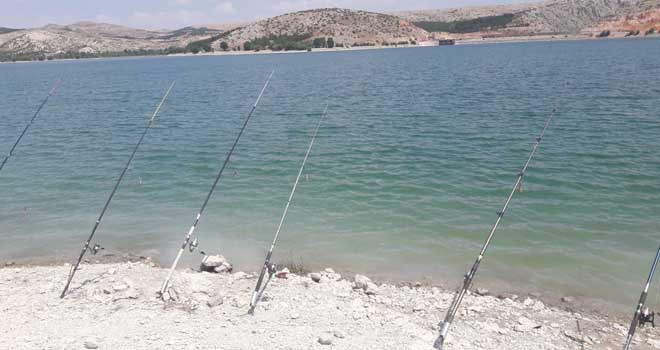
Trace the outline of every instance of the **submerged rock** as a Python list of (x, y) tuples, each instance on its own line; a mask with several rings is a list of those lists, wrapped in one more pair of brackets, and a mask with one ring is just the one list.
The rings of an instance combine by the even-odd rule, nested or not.
[(224, 256), (220, 255), (206, 255), (202, 260), (200, 270), (205, 272), (220, 273), (229, 273), (233, 271), (233, 266)]

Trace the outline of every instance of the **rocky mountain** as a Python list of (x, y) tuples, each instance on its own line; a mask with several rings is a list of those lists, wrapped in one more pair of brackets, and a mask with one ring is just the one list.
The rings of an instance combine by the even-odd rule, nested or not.
[(445, 31), (458, 33), (479, 32), (498, 32), (508, 35), (523, 35), (573, 33), (578, 33), (608, 21), (622, 17), (635, 16), (647, 11), (660, 8), (660, 0), (551, 0), (543, 2), (496, 6), (475, 7), (456, 9), (400, 12), (395, 14), (421, 27), (433, 31)]
[(4, 27), (0, 27), (0, 34), (10, 33), (11, 32), (19, 30), (17, 29), (8, 28)]
[(81, 22), (68, 25), (48, 25), (40, 28), (8, 31), (0, 34), (0, 53), (18, 55), (41, 54), (54, 54), (71, 52), (90, 53), (113, 52), (148, 50), (163, 50), (170, 47), (185, 47), (188, 43), (206, 38), (221, 33), (220, 31), (206, 28), (197, 28), (189, 27), (170, 32), (150, 31), (103, 23)]
[(632, 35), (660, 32), (660, 0), (547, 0), (542, 2), (436, 10), (410, 11), (387, 14), (336, 8), (319, 9), (290, 13), (250, 23), (198, 26), (192, 26), (170, 31), (151, 31), (104, 23), (80, 22), (68, 25), (52, 25), (31, 29), (14, 29), (0, 27), (0, 61), (91, 57), (121, 55), (165, 54), (187, 52), (195, 53), (214, 50), (301, 50), (313, 47), (398, 45), (413, 44), (435, 37), (463, 39), (503, 36), (522, 36), (546, 34), (585, 34), (594, 35), (611, 31), (625, 31)]
[(313, 44), (315, 39), (322, 38), (333, 38), (334, 44), (346, 46), (408, 43), (428, 39), (428, 33), (412, 24), (407, 20), (391, 15), (362, 11), (334, 8), (326, 8), (290, 13), (256, 22), (230, 32), (213, 43), (214, 49), (220, 49), (223, 42), (227, 44), (227, 49), (245, 49), (246, 43), (250, 43), (255, 46), (261, 45), (265, 47), (278, 45), (278, 42), (301, 45), (300, 47)]

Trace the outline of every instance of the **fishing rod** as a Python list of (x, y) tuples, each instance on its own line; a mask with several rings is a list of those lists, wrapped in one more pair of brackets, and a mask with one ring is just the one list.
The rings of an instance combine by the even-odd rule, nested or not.
[(160, 101), (153, 113), (138, 142), (132, 152), (113, 188), (99, 216), (94, 225), (90, 235), (84, 244), (80, 254), (76, 262), (72, 267), (69, 273), (67, 281), (63, 290), (59, 298), (64, 298), (65, 295), (78, 268), (81, 263), (84, 256), (88, 250), (92, 255), (96, 255), (98, 251), (103, 249), (98, 243), (91, 247), (90, 248), (90, 243), (94, 236), (122, 180), (127, 172), (132, 161), (150, 128), (153, 126), (155, 119), (161, 108), (169, 95), (175, 84), (175, 81), (173, 81)]
[(638, 325), (642, 327), (647, 323), (651, 323), (654, 328), (655, 326), (654, 321), (655, 313), (649, 311), (648, 307), (645, 307), (646, 300), (649, 288), (655, 273), (660, 257), (660, 247), (659, 247), (654, 258), (646, 283), (641, 293), (638, 304), (631, 323), (623, 350), (630, 350), (633, 337)]
[(489, 233), (479, 254), (469, 272), (465, 275), (462, 287), (455, 296), (448, 310), (444, 320), (441, 324), (440, 334), (434, 343), (434, 348), (438, 349), (442, 349), (450, 326), (453, 321), (462, 300), (469, 289), (475, 276), (486, 251), (491, 242), (498, 227), (515, 193), (522, 190), (522, 181), (529, 165), (536, 152), (555, 113), (555, 109), (553, 109), (546, 121), (544, 126), (539, 136), (537, 137), (532, 149), (524, 165), (518, 174), (512, 190), (508, 196), (501, 210), (497, 212), (497, 218)]
[[(253, 314), (257, 304), (261, 298), (273, 275), (276, 271), (276, 267), (275, 264), (271, 263), (271, 258), (286, 216), (298, 185), (301, 176), (307, 160), (309, 156), (323, 120), (325, 118), (328, 107), (327, 104), (324, 110), (317, 125), (305, 155), (285, 207), (277, 228), (273, 241), (267, 254), (253, 293), (250, 303), (249, 314)], [(268, 272), (268, 278), (262, 288), (262, 284), (264, 280), (266, 272)]]
[(185, 237), (177, 255), (168, 273), (166, 278), (161, 287), (160, 292), (161, 297), (165, 294), (170, 283), (172, 276), (181, 257), (187, 247), (192, 253), (198, 245), (197, 237), (193, 238), (193, 234), (206, 207), (229, 161), (234, 150), (246, 128), (264, 93), (275, 71), (272, 71), (262, 88), (255, 102), (247, 115), (241, 128), (222, 165), (216, 176), (215, 180), (212, 185), (193, 223)]
[(36, 111), (15, 142), (3, 160), (0, 164), (0, 171), (1, 171), (26, 133), (37, 117), (42, 109), (48, 101), (50, 97), (54, 95), (61, 84), (61, 80), (57, 80), (54, 84), (50, 91), (38, 107)]

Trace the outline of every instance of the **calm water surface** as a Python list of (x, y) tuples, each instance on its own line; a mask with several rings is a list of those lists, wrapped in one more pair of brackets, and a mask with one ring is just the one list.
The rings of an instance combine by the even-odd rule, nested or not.
[[(97, 239), (109, 251), (148, 253), (167, 263), (173, 258), (244, 118), (271, 69), (276, 73), (197, 230), (203, 251), (224, 253), (242, 269), (257, 269), (268, 246), (320, 112), (329, 103), (329, 115), (320, 132), (276, 251), (278, 261), (301, 260), (309, 267), (331, 266), (397, 280), (416, 280), (429, 276), (446, 287), (455, 288), (472, 262), (548, 113), (556, 106), (558, 113), (526, 177), (525, 192), (516, 196), (487, 255), (476, 283), (485, 287), (570, 295), (628, 310), (635, 301), (660, 237), (660, 79), (660, 39), (484, 45), (327, 53), (217, 57), (171, 57), (0, 65), (0, 151), (6, 152), (56, 78), (64, 79), (58, 95), (52, 98), (0, 176), (0, 259), (27, 261), (74, 258), (89, 233), (104, 202), (151, 113), (172, 79), (178, 83), (135, 159), (98, 232)], [(200, 255), (189, 255), (183, 265), (196, 265)]]

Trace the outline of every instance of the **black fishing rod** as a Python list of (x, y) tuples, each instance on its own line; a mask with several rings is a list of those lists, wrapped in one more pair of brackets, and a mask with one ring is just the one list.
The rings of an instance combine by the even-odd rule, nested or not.
[(96, 256), (99, 250), (103, 249), (99, 244), (95, 244), (92, 248), (90, 244), (115, 194), (118, 189), (121, 182), (127, 172), (132, 161), (144, 139), (147, 133), (154, 123), (156, 117), (175, 84), (174, 80), (169, 87), (154, 111), (138, 142), (132, 152), (127, 162), (115, 184), (99, 216), (94, 225), (90, 235), (84, 244), (81, 252), (76, 262), (71, 269), (65, 286), (59, 298), (64, 298), (64, 297), (77, 270), (82, 261), (83, 258), (87, 251)]
[(54, 95), (61, 84), (61, 80), (57, 80), (54, 84), (50, 91), (38, 107), (34, 114), (17, 139), (3, 160), (0, 164), (0, 171), (1, 171), (26, 133), (37, 117), (42, 109), (48, 101), (50, 97)]
[[(273, 275), (276, 271), (276, 267), (275, 264), (271, 263), (272, 254), (290, 206), (296, 190), (307, 160), (310, 154), (315, 140), (318, 134), (319, 130), (328, 108), (327, 104), (324, 110), (317, 125), (305, 155), (298, 173), (278, 225), (273, 241), (267, 254), (259, 277), (253, 292), (248, 313), (253, 314), (257, 304), (261, 298)], [(262, 284), (266, 273), (268, 273), (268, 278), (262, 288)]]
[(624, 350), (630, 350), (631, 348), (632, 341), (638, 325), (642, 327), (647, 323), (651, 323), (653, 327), (655, 327), (654, 320), (655, 313), (650, 311), (645, 305), (649, 289), (657, 267), (658, 262), (660, 259), (660, 246), (657, 251), (644, 287), (641, 293), (637, 307), (632, 320), (630, 326), (624, 347)]
[(206, 207), (229, 161), (234, 150), (246, 128), (264, 93), (274, 73), (273, 70), (262, 88), (260, 93), (245, 119), (243, 124), (220, 169), (217, 174), (215, 179), (193, 223), (185, 237), (183, 242), (166, 278), (161, 287), (160, 292), (161, 298), (165, 293), (169, 286), (171, 278), (182, 255), (187, 247), (191, 253), (198, 245), (197, 237), (193, 239), (193, 234)]
[(537, 137), (533, 147), (521, 171), (519, 172), (512, 190), (506, 200), (501, 210), (497, 214), (497, 218), (495, 223), (492, 227), (477, 258), (469, 272), (465, 275), (462, 287), (455, 296), (448, 310), (444, 320), (441, 324), (440, 334), (434, 343), (434, 348), (438, 349), (442, 349), (445, 340), (450, 326), (453, 321), (462, 300), (469, 289), (475, 276), (486, 251), (491, 242), (498, 227), (513, 197), (514, 193), (521, 190), (522, 181), (529, 165), (536, 152), (549, 125), (555, 113), (554, 108), (546, 121), (544, 126), (539, 136)]

